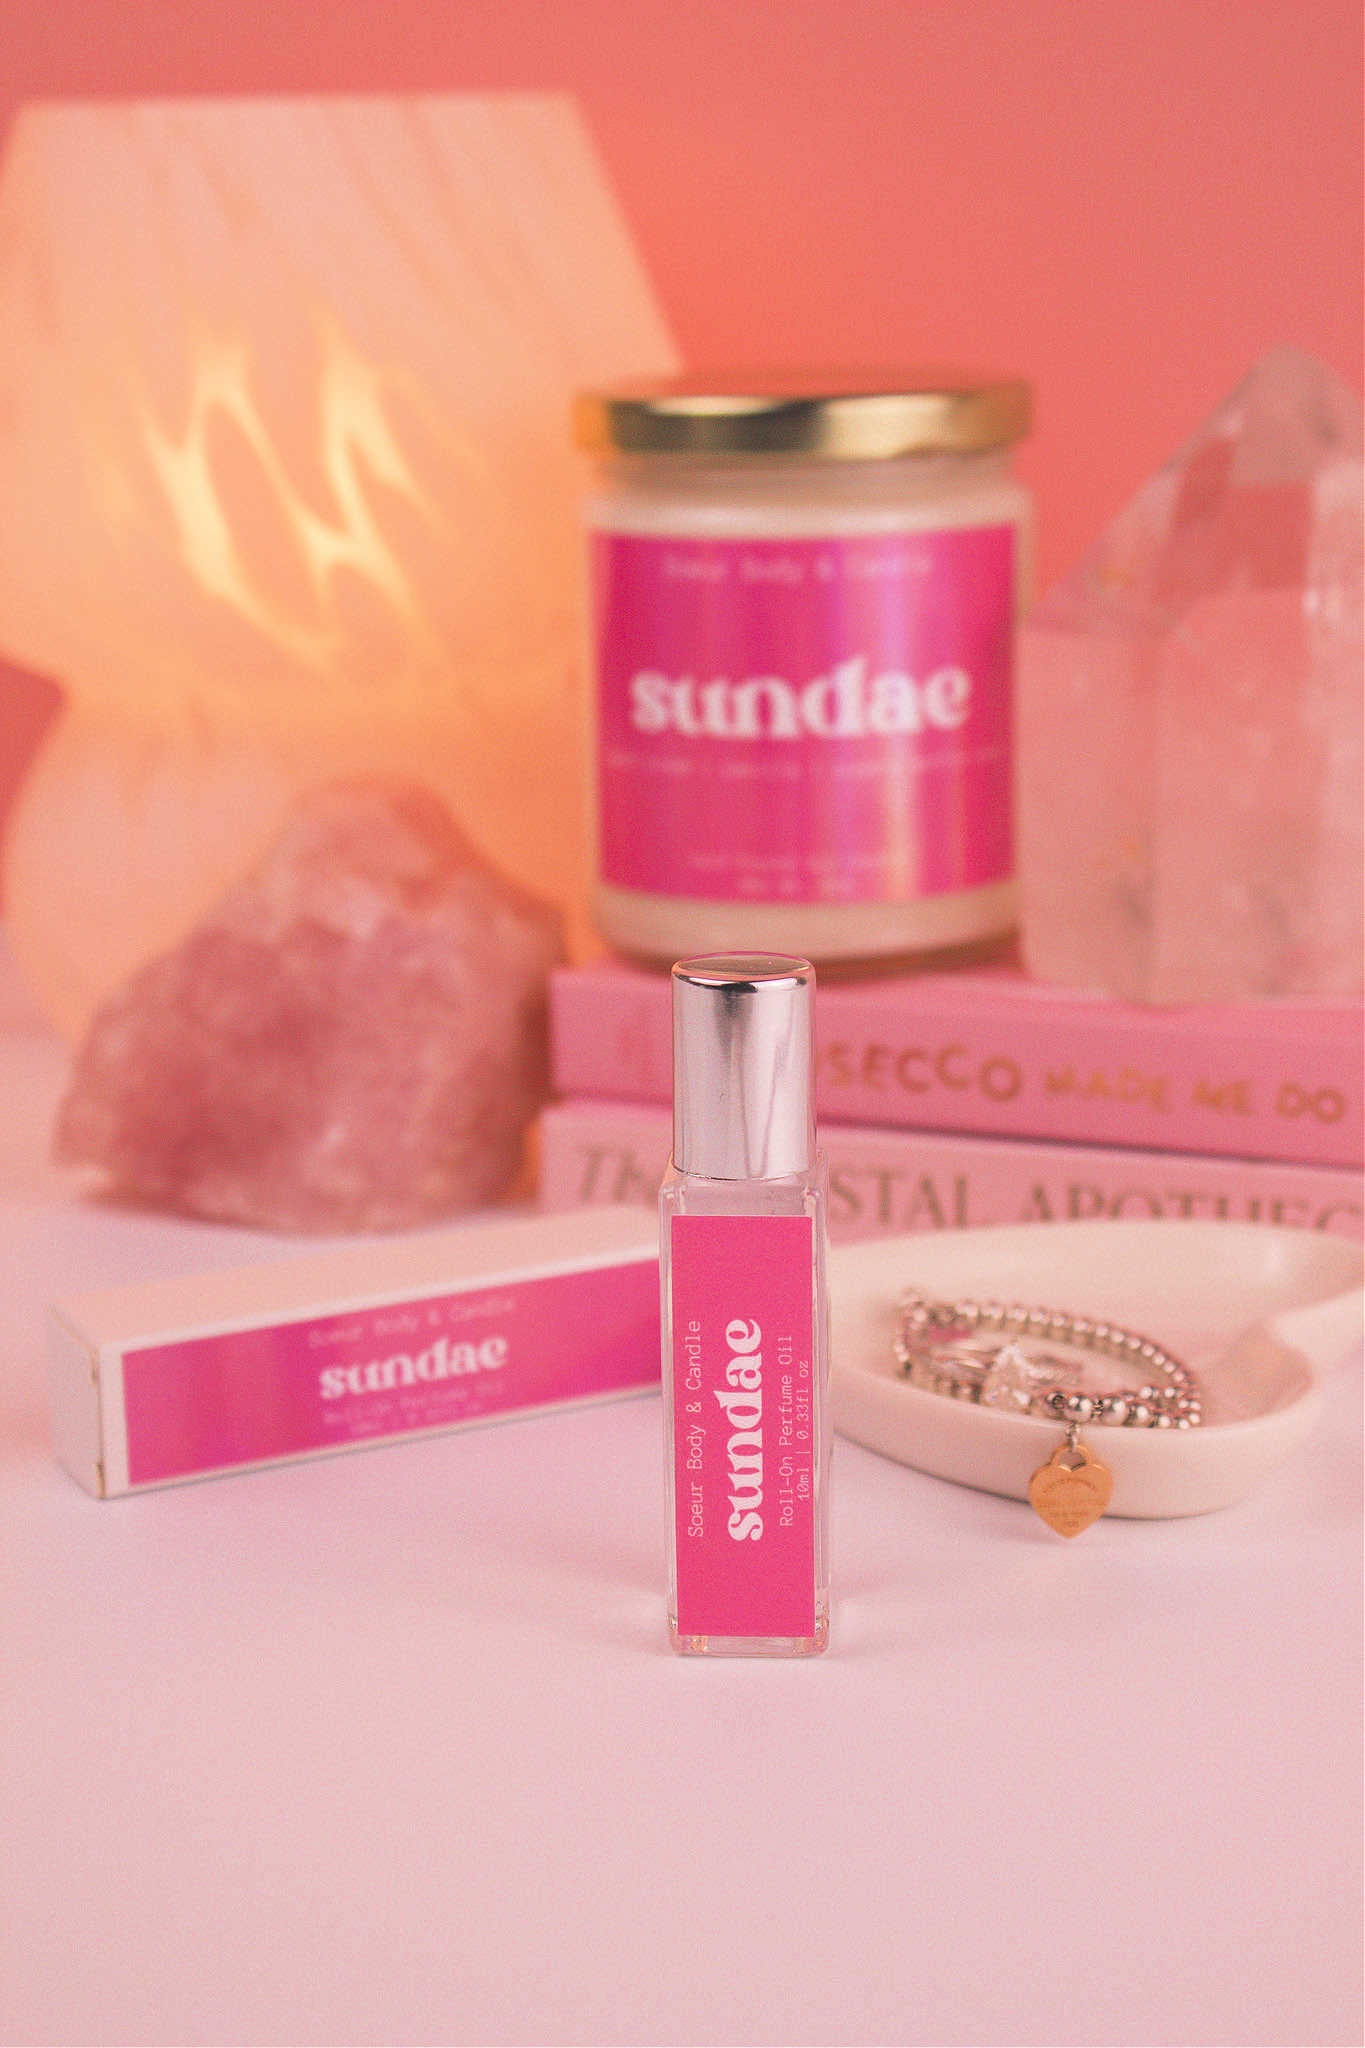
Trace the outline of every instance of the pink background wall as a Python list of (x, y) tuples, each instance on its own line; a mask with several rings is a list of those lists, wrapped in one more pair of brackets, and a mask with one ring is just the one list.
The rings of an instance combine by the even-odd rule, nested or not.
[[(1267, 345), (1290, 340), (1360, 383), (1362, 280), (1361, 10), (1355, 0), (492, 0), (481, 6), (425, 0), (237, 0), (0, 0), (0, 135), (19, 101), (34, 97), (272, 90), (564, 88), (579, 96), (689, 362), (883, 365), (916, 360), (965, 360), (1030, 375), (1038, 388), (1038, 429), (1021, 465), (1040, 495), (1040, 576), (1048, 583)], [(53, 699), (0, 666), (0, 805)]]

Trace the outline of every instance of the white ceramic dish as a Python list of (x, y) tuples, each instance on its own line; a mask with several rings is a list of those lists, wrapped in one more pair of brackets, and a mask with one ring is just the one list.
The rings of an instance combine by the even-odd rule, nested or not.
[(1193, 1431), (1092, 1427), (1082, 1435), (1114, 1475), (1110, 1514), (1146, 1518), (1198, 1514), (1238, 1501), (1303, 1442), (1317, 1409), (1319, 1379), (1361, 1341), (1365, 1252), (1343, 1237), (1220, 1222), (1114, 1221), (927, 1233), (837, 1247), (831, 1255), (834, 1420), (841, 1434), (935, 1476), (1023, 1500), (1030, 1477), (1063, 1439), (1056, 1423), (952, 1399), (908, 1384), (891, 1353), (898, 1295), (909, 1285), (938, 1293), (1040, 1305), (1106, 1320), (1154, 1337), (1191, 1366), (1203, 1386), (1205, 1422)]

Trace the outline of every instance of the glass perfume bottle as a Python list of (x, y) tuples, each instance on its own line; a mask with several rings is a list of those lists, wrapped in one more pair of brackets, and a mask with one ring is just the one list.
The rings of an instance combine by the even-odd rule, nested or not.
[(673, 968), (674, 1153), (660, 1193), (664, 1396), (669, 1517), (669, 1625), (674, 1646), (684, 1654), (808, 1655), (824, 1650), (828, 1637), (829, 1352), (824, 1168), (815, 1146), (813, 1106), (813, 969), (807, 961), (775, 955), (716, 955), (682, 961)]

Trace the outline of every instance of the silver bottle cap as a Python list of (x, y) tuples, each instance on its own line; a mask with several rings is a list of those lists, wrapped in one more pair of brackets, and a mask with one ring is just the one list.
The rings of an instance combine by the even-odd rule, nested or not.
[(815, 1158), (812, 1015), (815, 974), (810, 962), (788, 956), (723, 954), (683, 960), (673, 967), (674, 1163), (679, 1172), (721, 1179), (769, 1179), (807, 1171)]

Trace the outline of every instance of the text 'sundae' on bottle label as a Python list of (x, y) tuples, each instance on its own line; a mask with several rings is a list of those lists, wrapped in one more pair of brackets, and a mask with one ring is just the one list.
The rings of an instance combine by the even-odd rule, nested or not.
[(688, 1636), (808, 1639), (815, 1630), (816, 1402), (813, 1300), (814, 1225), (807, 1217), (679, 1217), (671, 1222), (672, 1347), (678, 1630)]

